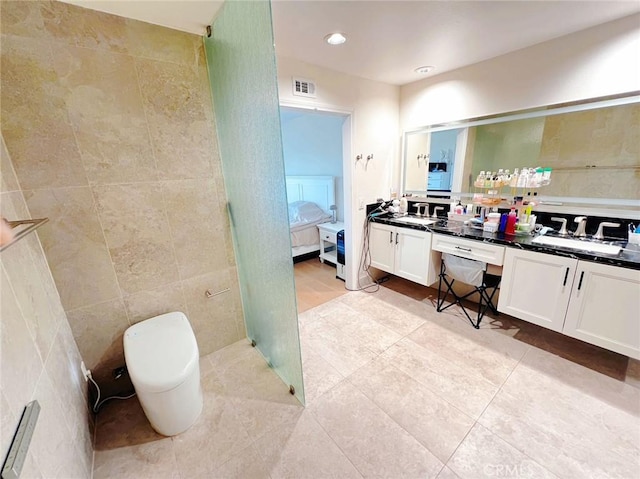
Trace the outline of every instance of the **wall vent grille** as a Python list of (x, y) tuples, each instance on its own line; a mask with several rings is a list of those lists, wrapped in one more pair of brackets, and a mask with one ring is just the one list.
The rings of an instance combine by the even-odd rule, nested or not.
[(293, 77), (293, 95), (306, 97), (311, 98), (316, 98), (316, 86), (314, 82), (310, 80), (299, 78)]

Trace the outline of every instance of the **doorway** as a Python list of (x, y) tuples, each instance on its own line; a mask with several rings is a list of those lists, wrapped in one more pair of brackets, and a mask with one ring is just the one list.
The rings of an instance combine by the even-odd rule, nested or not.
[[(347, 225), (351, 221), (350, 207), (351, 201), (347, 194), (349, 182), (345, 158), (350, 150), (350, 113), (321, 110), (295, 106), (281, 106), (280, 110), (285, 172), (288, 177), (333, 177), (335, 181), (335, 210), (336, 230), (344, 229), (345, 252), (349, 238)], [(310, 254), (295, 258), (294, 272), (295, 276), (298, 313), (312, 308), (343, 294), (347, 291), (344, 286), (349, 267), (334, 264), (335, 260), (318, 260), (319, 251)], [(352, 259), (345, 255), (344, 263), (350, 263)]]

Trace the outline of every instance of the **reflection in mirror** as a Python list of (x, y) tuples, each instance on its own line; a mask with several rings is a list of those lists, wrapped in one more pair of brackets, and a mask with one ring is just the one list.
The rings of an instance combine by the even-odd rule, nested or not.
[(405, 137), (405, 156), (406, 160), (404, 174), (405, 192), (418, 194), (426, 191), (445, 192), (450, 192), (452, 188), (454, 167), (456, 163), (464, 161), (464, 153), (457, 159), (457, 152), (464, 152), (464, 148), (459, 148), (460, 136), (465, 133), (464, 129), (449, 129), (441, 131), (419, 131), (407, 133)]
[[(513, 171), (525, 167), (552, 167), (552, 182), (540, 190), (540, 195), (547, 197), (569, 197), (637, 200), (640, 196), (640, 97), (636, 95), (619, 98), (494, 117), (412, 131), (405, 134), (405, 192), (416, 194), (436, 193), (449, 191), (472, 193), (477, 192), (474, 182), (480, 172), (496, 172), (501, 169)], [(418, 162), (417, 157), (427, 151), (427, 162)], [(439, 164), (446, 165), (446, 173)]]

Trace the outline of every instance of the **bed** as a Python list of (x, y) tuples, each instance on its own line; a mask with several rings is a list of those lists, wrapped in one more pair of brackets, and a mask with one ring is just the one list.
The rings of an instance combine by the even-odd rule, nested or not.
[(331, 176), (286, 176), (286, 187), (289, 206), (289, 218), (291, 234), (292, 254), (293, 258), (319, 251), (319, 235), (317, 225), (331, 220), (332, 216), (330, 207), (335, 204), (335, 178)]

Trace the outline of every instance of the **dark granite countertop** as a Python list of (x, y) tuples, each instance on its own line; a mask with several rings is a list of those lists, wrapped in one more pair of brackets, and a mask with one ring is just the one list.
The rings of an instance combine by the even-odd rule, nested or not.
[(509, 235), (502, 233), (493, 233), (485, 232), (481, 229), (468, 226), (460, 222), (454, 222), (439, 217), (437, 222), (428, 226), (404, 223), (395, 218), (391, 217), (387, 214), (371, 218), (372, 222), (426, 231), (441, 234), (451, 235), (473, 240), (497, 244), (537, 252), (572, 258), (605, 264), (640, 270), (640, 245), (628, 244), (623, 240), (612, 241), (623, 248), (618, 255), (599, 254), (566, 248), (533, 243), (534, 235)]

